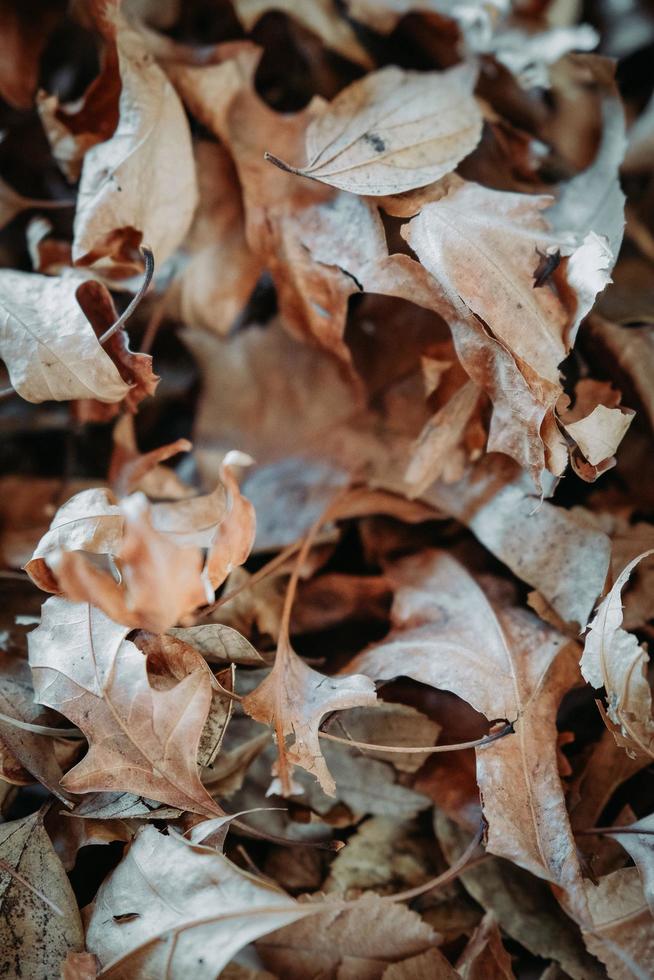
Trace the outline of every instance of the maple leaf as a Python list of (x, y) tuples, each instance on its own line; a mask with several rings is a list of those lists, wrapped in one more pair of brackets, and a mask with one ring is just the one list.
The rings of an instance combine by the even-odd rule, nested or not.
[[(291, 777), (293, 765), (297, 765), (314, 775), (325, 792), (333, 797), (337, 786), (327, 767), (320, 749), (318, 731), (321, 719), (329, 712), (374, 703), (376, 699), (374, 684), (363, 676), (329, 678), (306, 665), (291, 648), (288, 638), (281, 636), (273, 669), (255, 691), (244, 699), (243, 707), (254, 719), (270, 725), (275, 732), (278, 754), (277, 774), (282, 795), (288, 795), (294, 791)], [(293, 736), (293, 742), (287, 747), (286, 740), (288, 736)]]
[(85, 603), (72, 603), (54, 596), (43, 605), (41, 623), (29, 636), (29, 653), (37, 700), (58, 710), (81, 728), (89, 742), (89, 751), (83, 760), (66, 774), (61, 785), (72, 792), (124, 790), (197, 812), (217, 813), (215, 805), (200, 783), (196, 761), (198, 746), (211, 701), (212, 675), (199, 654), (194, 666), (178, 684), (166, 689), (154, 688), (148, 678), (146, 658), (131, 641), (124, 640), (130, 628), (113, 622), (102, 612)]

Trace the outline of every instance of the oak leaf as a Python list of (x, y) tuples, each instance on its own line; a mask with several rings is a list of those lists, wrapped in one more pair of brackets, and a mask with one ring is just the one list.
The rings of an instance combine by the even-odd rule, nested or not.
[[(327, 795), (335, 795), (336, 785), (328, 769), (320, 749), (318, 731), (321, 719), (329, 712), (374, 703), (376, 699), (374, 684), (366, 677), (356, 674), (346, 677), (327, 677), (309, 667), (292, 649), (287, 636), (282, 636), (278, 645), (276, 660), (271, 672), (255, 690), (244, 699), (243, 707), (251, 717), (272, 727), (275, 733), (278, 754), (277, 779), (273, 782), (274, 791), (279, 787), (283, 796), (295, 791), (291, 779), (293, 766), (297, 765), (314, 775)], [(288, 736), (293, 736), (293, 742), (287, 747), (286, 740)]]
[(200, 656), (182, 681), (164, 690), (153, 686), (148, 674), (146, 658), (131, 641), (124, 640), (130, 628), (111, 621), (104, 613), (85, 603), (72, 603), (54, 596), (43, 605), (41, 625), (29, 635), (29, 653), (37, 700), (58, 710), (81, 728), (89, 742), (89, 751), (82, 761), (65, 775), (61, 785), (72, 792), (84, 793), (121, 790), (150, 797), (183, 809), (215, 815), (216, 807), (200, 782), (196, 762), (198, 747), (211, 701), (212, 681), (209, 669)]

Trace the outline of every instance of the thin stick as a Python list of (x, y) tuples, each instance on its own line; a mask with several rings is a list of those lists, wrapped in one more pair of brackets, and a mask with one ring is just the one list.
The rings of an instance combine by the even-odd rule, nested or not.
[(419, 747), (411, 746), (390, 746), (357, 741), (353, 739), (336, 736), (322, 731), (318, 733), (320, 738), (361, 749), (401, 754), (407, 753), (422, 754), (431, 754), (465, 750), (466, 749), (483, 747), (513, 732), (512, 724), (507, 724), (502, 730), (472, 741), (461, 743)]
[(151, 283), (154, 271), (154, 257), (152, 251), (147, 246), (142, 246), (140, 250), (145, 260), (144, 278), (139, 289), (125, 310), (118, 319), (100, 338), (99, 343), (103, 346), (125, 323), (129, 319), (140, 303)]
[(392, 895), (384, 896), (382, 900), (395, 902), (404, 901), (409, 901), (434, 889), (443, 886), (456, 878), (465, 870), (480, 863), (488, 858), (488, 854), (480, 855), (478, 859), (471, 860), (473, 855), (481, 841), (484, 827), (480, 825), (479, 829), (465, 850), (453, 865), (445, 872), (421, 885), (409, 890)]

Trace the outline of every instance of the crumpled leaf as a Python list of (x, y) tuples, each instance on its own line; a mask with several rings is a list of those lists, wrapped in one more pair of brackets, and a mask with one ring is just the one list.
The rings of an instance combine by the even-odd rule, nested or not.
[(212, 600), (213, 592), (202, 576), (202, 555), (196, 547), (178, 547), (171, 538), (160, 533), (153, 527), (147, 500), (143, 494), (137, 493), (121, 502), (120, 508), (124, 521), (124, 528), (116, 555), (121, 578), (119, 583), (110, 572), (98, 568), (78, 551), (61, 551), (50, 554), (50, 562), (54, 569), (58, 590), (75, 603), (90, 603), (102, 610), (109, 618), (128, 627), (145, 629), (155, 633), (162, 633), (199, 606)]
[[(329, 712), (375, 703), (376, 697), (374, 685), (367, 677), (355, 674), (347, 677), (327, 677), (307, 666), (291, 647), (287, 636), (282, 636), (278, 645), (276, 660), (271, 672), (257, 688), (242, 701), (244, 710), (254, 719), (272, 727), (275, 733), (278, 754), (277, 777), (272, 786), (286, 796), (295, 791), (291, 779), (293, 767), (297, 765), (314, 775), (327, 795), (335, 796), (336, 784), (328, 769), (320, 749), (318, 731), (322, 717)], [(293, 742), (287, 747), (286, 740), (288, 736), (293, 736)]]
[[(7, 977), (51, 978), (59, 976), (60, 965), (68, 953), (83, 950), (84, 934), (75, 896), (63, 867), (44, 828), (42, 814), (38, 812), (25, 817), (0, 824), (0, 858), (25, 880), (11, 876), (4, 868), (0, 868), (0, 973)], [(32, 889), (36, 889), (49, 900), (50, 906)]]
[(94, 398), (104, 402), (120, 402), (130, 391), (109, 355), (100, 345), (76, 298), (77, 291), (83, 280), (77, 273), (54, 278), (4, 268), (0, 272), (0, 355), (7, 366), (12, 385), (22, 397), (31, 402), (40, 402), (51, 399), (60, 401), (78, 398)]
[[(569, 252), (575, 247), (573, 237), (551, 232), (541, 212), (550, 204), (550, 198), (496, 191), (449, 177), (443, 197), (427, 205), (403, 230), (403, 235), (449, 300), (459, 325), (454, 330), (455, 345), (469, 344), (478, 328), (462, 309), (462, 305), (485, 324), (486, 331), (512, 358), (505, 370), (512, 375), (521, 375), (518, 384), (524, 386), (525, 407), (514, 406), (519, 416), (531, 411), (533, 415), (528, 445), (512, 444), (505, 434), (497, 433), (502, 442), (494, 443), (492, 431), (488, 448), (510, 453), (540, 481), (540, 470), (546, 466), (559, 475), (566, 463), (556, 452), (556, 434), (553, 424), (553, 410), (560, 393), (559, 367), (575, 337), (563, 301), (546, 285), (534, 289), (533, 275), (537, 264), (537, 250), (567, 243)], [(597, 290), (606, 284), (594, 281), (583, 298), (584, 307), (591, 305)], [(585, 241), (570, 260), (584, 261)], [(581, 287), (586, 288), (586, 276), (578, 274)], [(604, 264), (608, 267), (612, 259), (608, 252)], [(473, 355), (479, 361), (481, 351)], [(456, 340), (462, 330), (466, 335)]]
[(481, 134), (481, 114), (472, 93), (477, 74), (471, 65), (464, 64), (440, 73), (413, 72), (390, 66), (369, 74), (346, 88), (309, 124), (306, 134), (307, 166), (298, 168), (283, 164), (284, 169), (354, 193), (380, 196), (400, 193), (432, 183), (451, 171), (476, 147)]
[(566, 430), (573, 438), (584, 456), (592, 466), (596, 466), (603, 461), (614, 455), (619, 444), (626, 433), (633, 419), (634, 413), (629, 409), (611, 408), (599, 404), (593, 410), (591, 414), (577, 421), (566, 424)]
[(197, 189), (189, 126), (177, 94), (161, 69), (147, 51), (142, 36), (126, 24), (113, 1), (102, 9), (98, 24), (108, 43), (116, 45), (121, 82), (118, 126), (110, 138), (89, 148), (85, 154), (80, 181), (73, 239), (73, 260), (79, 264), (115, 264), (129, 272), (138, 267), (134, 262), (134, 252), (142, 242), (152, 250), (157, 264), (164, 262), (180, 244), (189, 228), (197, 200)]
[(87, 948), (97, 956), (107, 978), (130, 977), (134, 979), (159, 976), (167, 972), (170, 980), (180, 980), (191, 975), (201, 980), (214, 980), (217, 974), (241, 948), (259, 936), (307, 914), (307, 909), (273, 886), (242, 871), (215, 849), (202, 845), (199, 833), (194, 844), (175, 836), (162, 834), (150, 826), (139, 832), (125, 857), (100, 887), (87, 930)]
[(629, 752), (642, 752), (650, 756), (654, 754), (654, 723), (650, 689), (646, 678), (647, 654), (634, 635), (622, 630), (622, 613), (621, 594), (634, 567), (644, 558), (650, 555), (651, 551), (638, 556), (625, 567), (610, 591), (602, 601), (588, 631), (580, 666), (585, 679), (596, 688), (604, 687), (606, 691), (608, 717), (621, 731), (615, 737)]
[[(25, 569), (39, 587), (100, 605), (113, 620), (161, 633), (198, 606), (211, 601), (215, 589), (223, 582), (233, 567), (242, 564), (249, 555), (255, 536), (255, 517), (253, 505), (241, 495), (232, 466), (250, 459), (238, 453), (227, 453), (219, 466), (221, 480), (211, 494), (150, 505), (142, 493), (136, 493), (118, 503), (110, 491), (100, 488), (80, 492), (65, 503), (55, 515), (50, 528), (39, 543)], [(158, 460), (190, 445), (178, 442), (123, 464), (119, 482), (130, 481), (148, 473)], [(85, 554), (108, 556), (117, 561), (123, 578), (120, 582), (88, 561)], [(199, 548), (207, 551), (204, 563)]]
[(43, 605), (41, 625), (29, 635), (29, 655), (37, 700), (61, 712), (82, 730), (89, 742), (89, 749), (83, 760), (66, 774), (61, 785), (72, 792), (128, 791), (196, 812), (215, 814), (218, 810), (200, 782), (196, 762), (198, 747), (211, 701), (212, 675), (200, 655), (181, 682), (165, 688), (153, 686), (148, 675), (146, 658), (131, 641), (124, 640), (130, 628), (111, 621), (100, 611), (85, 603), (75, 604), (54, 596)]

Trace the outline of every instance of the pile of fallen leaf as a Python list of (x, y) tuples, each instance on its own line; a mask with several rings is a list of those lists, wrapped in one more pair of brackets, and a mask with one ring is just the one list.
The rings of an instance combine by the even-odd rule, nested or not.
[(647, 643), (654, 634), (654, 2), (642, 0), (10, 0), (0, 6), (0, 465), (0, 977), (34, 980), (442, 980), (646, 980), (654, 975), (654, 728)]

